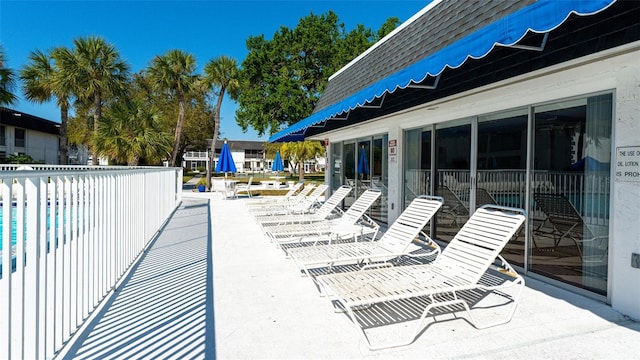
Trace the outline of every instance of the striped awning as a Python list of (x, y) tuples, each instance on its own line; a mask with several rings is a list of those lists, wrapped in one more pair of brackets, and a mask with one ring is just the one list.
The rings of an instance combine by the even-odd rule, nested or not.
[(342, 99), (277, 133), (270, 137), (269, 142), (302, 141), (308, 128), (321, 125), (333, 119), (345, 118), (349, 111), (375, 102), (387, 94), (422, 82), (428, 77), (436, 77), (447, 68), (458, 68), (469, 59), (479, 59), (485, 57), (497, 46), (514, 46), (529, 32), (548, 33), (562, 24), (573, 14), (584, 16), (595, 14), (609, 7), (617, 0), (540, 0), (532, 4), (494, 22), (466, 36), (446, 47), (385, 78), (378, 81), (353, 94)]

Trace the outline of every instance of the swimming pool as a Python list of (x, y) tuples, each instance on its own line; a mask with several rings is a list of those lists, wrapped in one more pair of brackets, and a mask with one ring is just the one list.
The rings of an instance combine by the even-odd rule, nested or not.
[[(3, 261), (2, 257), (4, 242), (4, 223), (3, 208), (0, 206), (0, 278), (2, 278), (2, 265)], [(14, 253), (17, 239), (17, 212), (15, 211), (11, 211), (11, 245), (13, 249)], [(46, 228), (46, 236), (49, 240), (51, 225), (50, 227), (51, 220), (50, 213), (50, 206), (47, 207)], [(27, 242), (28, 220), (25, 212), (24, 227), (24, 232), (25, 246)], [(15, 272), (16, 265), (15, 254), (12, 253), (12, 268)], [(63, 215), (63, 223), (66, 223), (67, 215), (66, 210)], [(58, 227), (58, 217), (55, 218), (56, 230)], [(58, 237), (57, 232), (56, 234), (56, 240)], [(12, 208), (15, 210), (15, 204)]]

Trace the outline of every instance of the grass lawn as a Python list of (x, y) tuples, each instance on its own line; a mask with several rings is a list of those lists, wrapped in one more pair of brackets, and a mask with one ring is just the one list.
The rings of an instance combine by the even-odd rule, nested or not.
[[(256, 185), (262, 180), (269, 179), (275, 174), (271, 173), (263, 173), (247, 174), (245, 173), (241, 174), (239, 173), (234, 176), (228, 176), (227, 179), (231, 180), (235, 180), (241, 183), (248, 183), (249, 176), (253, 176), (253, 184)], [(305, 183), (315, 182), (320, 183), (324, 183), (324, 173), (313, 173), (311, 174), (305, 174)], [(255, 190), (256, 193), (262, 191), (266, 196), (273, 195), (284, 195), (288, 190)], [(206, 173), (192, 172), (183, 174), (183, 183), (185, 183), (197, 175), (201, 175), (202, 177), (206, 177)], [(299, 177), (298, 174), (292, 175), (287, 173), (280, 175), (285, 177), (282, 182), (292, 181), (297, 182)], [(211, 175), (215, 178), (220, 177), (217, 173)]]

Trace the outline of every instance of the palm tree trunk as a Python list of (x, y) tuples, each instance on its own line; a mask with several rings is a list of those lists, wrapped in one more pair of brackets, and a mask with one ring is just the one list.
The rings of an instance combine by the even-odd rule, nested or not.
[(220, 119), (220, 112), (224, 95), (225, 93), (225, 87), (223, 86), (220, 91), (216, 102), (216, 106), (214, 112), (214, 125), (213, 140), (215, 141), (217, 138), (219, 133)]
[[(101, 117), (101, 96), (99, 92), (96, 92), (94, 99), (94, 116), (93, 139), (94, 142), (97, 137), (99, 121)], [(98, 156), (95, 144), (92, 144), (92, 155), (93, 159), (92, 164), (95, 165), (99, 165)]]
[(225, 91), (224, 85), (221, 89), (216, 102), (216, 106), (214, 110), (214, 129), (213, 133), (211, 150), (209, 162), (209, 166), (207, 170), (207, 183), (209, 187), (211, 183), (211, 179), (213, 160), (215, 156), (215, 144), (219, 133), (220, 119), (220, 112)]
[(304, 179), (304, 161), (300, 161), (298, 164), (299, 177), (299, 181), (305, 180)]
[(179, 148), (182, 129), (185, 112), (185, 108), (184, 99), (180, 94), (179, 99), (179, 111), (178, 118), (175, 131), (174, 146), (172, 154), (172, 157), (170, 165), (175, 168)]
[(60, 128), (60, 144), (59, 163), (62, 165), (68, 165), (68, 155), (67, 157), (68, 149), (67, 129), (68, 115), (68, 105), (66, 102), (61, 105), (60, 110), (61, 123)]

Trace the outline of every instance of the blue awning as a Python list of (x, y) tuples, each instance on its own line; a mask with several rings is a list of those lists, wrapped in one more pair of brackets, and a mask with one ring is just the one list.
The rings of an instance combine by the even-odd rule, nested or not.
[(269, 142), (299, 141), (304, 139), (306, 130), (313, 126), (317, 126), (333, 118), (344, 118), (349, 111), (372, 102), (388, 93), (392, 93), (399, 89), (403, 89), (412, 84), (420, 83), (430, 76), (434, 78), (447, 68), (458, 68), (469, 58), (478, 59), (486, 56), (497, 46), (511, 46), (516, 44), (530, 31), (538, 33), (546, 33), (561, 25), (573, 13), (584, 16), (598, 13), (612, 4), (617, 0), (540, 0), (497, 21), (471, 34), (411, 65), (317, 112), (270, 137)]

